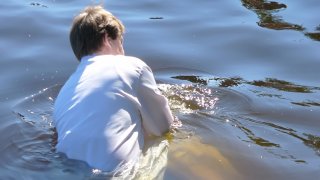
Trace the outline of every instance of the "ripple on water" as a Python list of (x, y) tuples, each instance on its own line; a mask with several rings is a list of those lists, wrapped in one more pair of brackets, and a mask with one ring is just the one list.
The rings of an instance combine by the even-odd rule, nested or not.
[[(159, 87), (169, 99), (172, 108), (182, 121), (186, 129), (194, 131), (193, 137), (199, 137), (198, 141), (212, 147), (217, 148), (224, 151), (224, 157), (233, 163), (237, 164), (240, 157), (243, 164), (248, 164), (260, 166), (262, 161), (263, 170), (275, 173), (270, 167), (277, 161), (279, 167), (282, 167), (284, 172), (292, 173), (292, 169), (286, 167), (298, 166), (304, 164), (303, 172), (313, 171), (319, 167), (319, 136), (309, 128), (305, 128), (290, 121), (290, 115), (283, 116), (281, 110), (290, 106), (301, 99), (307, 98), (309, 103), (299, 104), (291, 109), (302, 109), (297, 106), (310, 107), (317, 107), (318, 102), (319, 87), (315, 87), (305, 86), (273, 78), (267, 78), (263, 80), (248, 81), (239, 77), (233, 78), (224, 78), (193, 75), (180, 75), (171, 77), (183, 81), (183, 84), (176, 84), (172, 85), (164, 84)], [(241, 169), (242, 173), (246, 172), (251, 173), (251, 166), (242, 166), (235, 169)], [(202, 163), (195, 158), (188, 157), (189, 163)], [(180, 150), (172, 150), (172, 156), (179, 156)], [(179, 144), (182, 141), (178, 141), (175, 148), (179, 149)], [(255, 107), (257, 100), (261, 107)], [(287, 117), (289, 122), (280, 120)], [(270, 108), (266, 112), (263, 106)], [(199, 174), (195, 177), (202, 177), (204, 174)], [(275, 114), (282, 119), (275, 118)], [(216, 158), (207, 156), (207, 159)], [(281, 175), (275, 175), (275, 177), (281, 177)], [(268, 104), (271, 99), (272, 105)], [(257, 173), (261, 170), (257, 168)]]
[[(47, 175), (49, 172), (52, 179), (61, 177), (78, 178), (90, 175), (90, 170), (86, 164), (81, 162), (67, 159), (63, 154), (57, 153), (55, 151), (55, 147), (57, 139), (55, 128), (52, 123), (52, 113), (54, 101), (62, 85), (56, 85), (45, 89), (44, 89), (26, 98), (14, 107), (13, 108), (13, 112), (23, 123), (19, 123), (21, 126), (17, 135), (18, 137), (13, 139), (12, 146), (8, 148), (13, 151), (11, 162), (9, 163), (8, 168), (15, 172), (26, 172), (21, 176), (25, 177), (36, 178), (48, 178)], [(19, 158), (15, 160), (15, 156), (19, 156)]]
[[(254, 95), (259, 99), (277, 98), (279, 100), (292, 102), (296, 99), (285, 97), (286, 93), (301, 93), (307, 95), (318, 93), (319, 88), (297, 85), (285, 81), (270, 79), (249, 82), (240, 78), (214, 78), (206, 76), (175, 76), (169, 78), (182, 82), (175, 84), (160, 83), (159, 88), (168, 99), (174, 114), (183, 122), (183, 126), (168, 134), (163, 140), (169, 140), (170, 148), (164, 142), (162, 149), (151, 143), (146, 152), (153, 161), (143, 160), (144, 164), (139, 164), (143, 169), (137, 170), (136, 177), (142, 177), (143, 173), (149, 173), (149, 177), (155, 177), (150, 172), (150, 162), (160, 161), (157, 167), (151, 166), (158, 172), (163, 172), (167, 168), (167, 175), (185, 160), (190, 163), (206, 163), (216, 166), (222, 163), (228, 168), (215, 175), (219, 177), (240, 177), (245, 172), (251, 171), (249, 166), (240, 166), (237, 159), (241, 157), (241, 162), (245, 164), (261, 164), (267, 172), (271, 164), (271, 160), (280, 164), (292, 164), (287, 161), (293, 162), (294, 166), (304, 164), (306, 170), (319, 166), (316, 160), (320, 155), (319, 137), (315, 134), (282, 122), (273, 120), (266, 120), (263, 116), (268, 117), (268, 114), (259, 112), (253, 106), (255, 100)], [(31, 177), (40, 177), (39, 173), (57, 172), (55, 177), (100, 178), (109, 176), (98, 170), (92, 169), (82, 162), (68, 159), (63, 155), (55, 152), (56, 135), (52, 121), (53, 102), (62, 85), (58, 85), (45, 89), (25, 99), (13, 108), (13, 112), (22, 120), (19, 137), (14, 140), (10, 146), (5, 148), (12, 150), (12, 155), (7, 157), (12, 160), (18, 155), (19, 159), (11, 162), (7, 167), (19, 171), (24, 170)], [(251, 88), (262, 88), (266, 91), (275, 92), (285, 92), (282, 96), (286, 98), (278, 98), (274, 96), (261, 96), (256, 92), (247, 96)], [(208, 172), (205, 166), (199, 166), (198, 173), (190, 170), (194, 177), (206, 177), (201, 172)], [(196, 152), (188, 146), (202, 147), (198, 150), (204, 155), (199, 158)], [(183, 158), (183, 153), (193, 155), (187, 158)], [(174, 158), (167, 160), (167, 155)], [(310, 105), (317, 107), (314, 103)], [(205, 152), (215, 152), (210, 154)], [(297, 107), (306, 107), (300, 105)], [(225, 148), (229, 146), (234, 148)], [(291, 170), (283, 169), (289, 172)], [(154, 154), (162, 154), (157, 156)]]
[[(93, 179), (100, 178), (107, 179), (113, 176), (113, 174), (90, 168), (86, 163), (80, 161), (68, 159), (65, 155), (55, 152), (55, 146), (57, 143), (57, 135), (52, 121), (53, 103), (62, 85), (56, 85), (45, 89), (44, 89), (26, 98), (13, 108), (13, 112), (21, 121), (19, 137), (15, 138), (9, 147), (7, 147), (12, 153), (8, 160), (12, 162), (8, 164), (8, 168), (18, 172), (23, 170), (25, 172), (24, 177), (30, 177), (39, 178), (50, 172), (56, 172), (53, 178), (59, 178), (59, 177), (75, 179), (82, 179), (86, 178)], [(146, 140), (146, 148), (142, 156), (139, 164), (133, 166), (129, 169), (122, 172), (116, 172), (115, 176), (122, 178), (136, 178), (147, 177), (151, 179), (160, 178), (163, 174), (167, 162), (168, 144), (168, 140), (177, 139), (186, 139), (193, 134), (181, 132), (179, 128), (176, 128), (176, 130), (161, 138)], [(17, 155), (20, 159), (15, 159)]]

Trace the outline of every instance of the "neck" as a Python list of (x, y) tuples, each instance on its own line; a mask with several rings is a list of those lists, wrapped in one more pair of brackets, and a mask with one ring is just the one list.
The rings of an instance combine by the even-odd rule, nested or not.
[(107, 36), (105, 36), (105, 38), (100, 49), (96, 52), (96, 54), (101, 55), (124, 55), (124, 52), (122, 43), (118, 38), (114, 40), (110, 38)]
[(116, 53), (118, 52), (111, 49), (102, 48), (94, 54), (99, 55), (120, 55), (120, 53)]

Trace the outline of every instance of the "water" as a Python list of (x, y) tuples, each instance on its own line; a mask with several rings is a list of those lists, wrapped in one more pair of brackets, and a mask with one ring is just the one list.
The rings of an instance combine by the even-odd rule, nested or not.
[[(183, 126), (165, 137), (169, 143), (168, 149), (160, 152), (158, 147), (148, 150), (157, 152), (162, 159), (156, 163), (146, 162), (146, 166), (140, 170), (136, 177), (146, 177), (148, 166), (159, 170), (159, 177), (166, 179), (317, 179), (320, 174), (320, 87), (319, 82), (320, 52), (320, 19), (317, 15), (320, 9), (320, 2), (315, 0), (302, 1), (294, 0), (282, 0), (275, 3), (259, 0), (173, 1), (138, 0), (128, 2), (111, 0), (104, 2), (105, 6), (121, 19), (126, 26), (125, 45), (126, 54), (139, 57), (149, 64), (155, 72), (159, 87), (170, 100), (170, 105), (175, 115), (183, 122)], [(72, 18), (85, 6), (97, 1), (64, 1), (60, 0), (20, 1), (1, 1), (0, 51), (1, 57), (0, 115), (1, 119), (0, 134), (0, 179), (97, 179), (107, 177), (95, 170), (90, 169), (85, 163), (68, 159), (61, 154), (55, 153), (55, 131), (51, 124), (52, 104), (61, 86), (76, 67), (77, 63), (68, 42), (68, 33)]]

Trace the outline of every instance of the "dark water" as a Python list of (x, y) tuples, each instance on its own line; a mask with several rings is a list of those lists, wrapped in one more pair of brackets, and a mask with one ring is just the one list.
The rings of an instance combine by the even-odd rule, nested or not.
[[(169, 99), (172, 110), (185, 125), (167, 137), (170, 142), (163, 179), (318, 179), (320, 175), (320, 35), (320, 1), (312, 0), (305, 1), (293, 0), (272, 1), (250, 0), (154, 1), (139, 0), (126, 2), (113, 0), (104, 2), (105, 6), (121, 19), (127, 27), (125, 38), (126, 54), (139, 57), (145, 61), (153, 68), (161, 90)], [(51, 124), (52, 104), (61, 86), (76, 67), (77, 63), (68, 42), (68, 33), (72, 18), (85, 6), (97, 1), (64, 1), (60, 0), (20, 1), (1, 1), (0, 52), (1, 56), (0, 97), (0, 179), (88, 179), (105, 178), (98, 175), (84, 163), (70, 160), (54, 151), (55, 137), (54, 128)]]

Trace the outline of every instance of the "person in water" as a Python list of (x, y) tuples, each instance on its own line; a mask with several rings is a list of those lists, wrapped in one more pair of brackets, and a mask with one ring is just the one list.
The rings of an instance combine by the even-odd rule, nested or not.
[(69, 78), (60, 91), (54, 105), (53, 121), (58, 135), (57, 151), (66, 154), (68, 158), (86, 161), (91, 167), (106, 171), (113, 171), (117, 168), (128, 163), (136, 163), (144, 146), (144, 138), (150, 136), (161, 136), (168, 131), (174, 120), (166, 99), (159, 90), (150, 67), (141, 60), (135, 57), (125, 56), (123, 46), (123, 34), (125, 29), (120, 20), (100, 6), (91, 6), (86, 8), (74, 18), (70, 34), (70, 41), (74, 54), (80, 62), (76, 70)]

